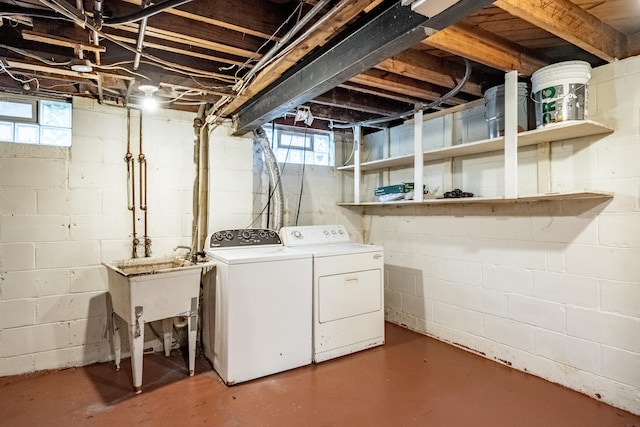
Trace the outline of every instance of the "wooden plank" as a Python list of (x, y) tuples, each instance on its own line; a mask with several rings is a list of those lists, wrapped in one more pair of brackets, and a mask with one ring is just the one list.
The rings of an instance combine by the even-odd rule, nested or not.
[[(401, 53), (378, 64), (375, 68), (412, 78), (418, 80), (427, 82), (448, 88), (453, 88), (464, 75), (464, 66), (460, 64), (447, 61), (414, 49), (410, 49)], [(477, 96), (482, 96), (481, 81), (475, 74), (463, 87), (461, 91)]]
[(495, 35), (479, 27), (464, 23), (458, 23), (436, 33), (424, 40), (423, 44), (441, 49), (448, 52), (506, 72), (512, 70), (517, 70), (520, 74), (529, 76), (537, 70), (549, 64), (549, 62), (539, 58), (527, 49), (511, 41)]
[(613, 192), (602, 191), (585, 189), (576, 191), (547, 193), (530, 195), (519, 196), (516, 198), (505, 198), (501, 197), (485, 198), (481, 197), (461, 198), (435, 199), (428, 199), (420, 202), (414, 201), (371, 202), (353, 203), (337, 203), (338, 206), (349, 207), (406, 206), (434, 205), (455, 204), (503, 204), (526, 203), (569, 200), (591, 200), (598, 199), (607, 200), (615, 197)]
[(385, 100), (377, 96), (369, 95), (342, 88), (335, 88), (313, 99), (313, 102), (317, 104), (356, 110), (382, 116), (390, 116), (409, 111), (413, 109), (413, 105)]
[[(415, 80), (411, 78), (388, 72), (382, 70), (372, 69), (351, 78), (350, 82), (399, 93), (408, 96), (417, 97), (422, 100), (435, 101), (439, 99), (442, 95), (442, 88), (437, 87), (428, 83)], [(455, 105), (463, 104), (468, 101), (457, 97), (453, 97), (447, 101), (448, 104)]]
[(52, 35), (40, 33), (28, 30), (22, 30), (22, 37), (26, 40), (33, 41), (64, 47), (73, 48), (77, 53), (79, 50), (97, 53), (101, 53), (106, 51), (106, 47), (93, 45), (88, 41), (84, 43), (69, 39)]
[[(231, 0), (211, 0), (209, 1), (195, 1), (182, 5), (179, 9), (173, 8), (163, 12), (226, 29), (266, 39), (271, 36), (286, 18), (293, 7), (275, 6), (270, 2), (259, 0), (245, 0), (241, 1)], [(142, 0), (121, 0), (124, 2), (140, 6)]]
[[(175, 46), (188, 46), (180, 43), (170, 42), (166, 40), (163, 44), (156, 43), (149, 41), (150, 37), (146, 37), (143, 43), (143, 48), (150, 48), (192, 57), (209, 61), (239, 66), (243, 65), (243, 61), (238, 61), (223, 57), (206, 54), (203, 53), (199, 50), (186, 49)], [(110, 36), (115, 40), (136, 46), (137, 40), (134, 38), (125, 37), (109, 33)], [(251, 68), (250, 64), (247, 68)]]
[[(196, 46), (245, 58), (260, 58), (261, 55), (249, 50), (238, 48), (211, 40), (192, 36), (176, 32), (154, 27), (147, 25), (145, 33), (148, 36), (189, 45), (196, 45)], [(138, 34), (138, 24), (135, 23), (131, 24), (116, 25), (111, 27), (122, 31)]]
[(382, 89), (378, 89), (364, 85), (356, 83), (351, 82), (347, 82), (342, 84), (338, 86), (346, 89), (376, 96), (383, 98), (406, 103), (410, 105), (414, 105), (419, 102), (423, 102), (425, 100), (414, 96), (407, 96), (394, 92), (387, 90)]
[(497, 0), (494, 4), (509, 13), (548, 31), (577, 46), (607, 61), (625, 58), (628, 54), (627, 37), (600, 19), (568, 0)]

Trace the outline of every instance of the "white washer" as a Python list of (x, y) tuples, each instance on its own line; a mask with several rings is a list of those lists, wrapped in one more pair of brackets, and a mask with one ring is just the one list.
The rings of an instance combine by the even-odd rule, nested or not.
[(214, 280), (205, 281), (203, 293), (203, 343), (205, 355), (212, 363), (214, 368), (226, 384), (231, 385), (306, 365), (311, 364), (312, 334), (312, 296), (310, 283), (312, 272), (312, 255), (284, 247), (277, 233), (264, 229), (240, 229), (213, 233), (207, 238), (205, 253), (216, 261), (216, 272)]
[(345, 227), (338, 225), (319, 226), (283, 227), (280, 232), (284, 245), (313, 256), (313, 362), (320, 362), (376, 346), (384, 344), (384, 259), (382, 247), (351, 242)]

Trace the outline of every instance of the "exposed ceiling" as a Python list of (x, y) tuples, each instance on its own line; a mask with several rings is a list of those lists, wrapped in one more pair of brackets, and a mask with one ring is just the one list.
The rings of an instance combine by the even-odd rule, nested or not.
[[(138, 105), (145, 96), (140, 86), (153, 85), (159, 88), (153, 95), (166, 108), (194, 111), (205, 104), (210, 121), (232, 116), (239, 134), (271, 121), (293, 124), (297, 107), (308, 106), (314, 118), (314, 128), (391, 117), (430, 105), (459, 84), (470, 64), (471, 74), (458, 93), (433, 108), (452, 106), (481, 98), (484, 90), (503, 81), (504, 71), (517, 70), (524, 79), (543, 66), (560, 61), (582, 59), (596, 66), (640, 53), (640, 0), (460, 0), (445, 11), (428, 19), (397, 0), (170, 0), (156, 3), (138, 0), (0, 0), (0, 91), (17, 93), (90, 96), (110, 105)], [(72, 71), (71, 65), (89, 66), (85, 72)], [(424, 0), (428, 4), (447, 3), (447, 0)]]

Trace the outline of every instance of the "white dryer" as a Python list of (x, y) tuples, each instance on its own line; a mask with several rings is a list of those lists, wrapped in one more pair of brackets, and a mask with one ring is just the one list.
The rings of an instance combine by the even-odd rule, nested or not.
[(382, 247), (351, 242), (346, 229), (342, 225), (282, 227), (280, 234), (285, 246), (313, 255), (313, 362), (320, 362), (376, 346), (384, 344), (384, 259)]
[(205, 356), (212, 362), (214, 368), (226, 384), (230, 385), (310, 364), (312, 359), (312, 296), (310, 282), (312, 274), (312, 258), (310, 254), (284, 247), (277, 233), (266, 229), (241, 229), (216, 232), (208, 236), (205, 247), (206, 254), (216, 261), (216, 272), (214, 280), (205, 281), (203, 292), (203, 326), (202, 335)]

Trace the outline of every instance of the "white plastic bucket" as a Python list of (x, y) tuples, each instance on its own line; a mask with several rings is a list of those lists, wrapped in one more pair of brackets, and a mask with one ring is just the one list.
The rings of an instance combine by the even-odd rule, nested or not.
[(591, 65), (584, 61), (567, 61), (543, 67), (532, 74), (532, 92), (535, 105), (536, 127), (540, 128), (548, 124), (570, 120), (583, 120), (587, 115), (586, 109), (587, 95), (587, 84), (591, 77)]
[[(487, 122), (489, 138), (495, 138), (504, 135), (504, 129), (505, 125), (504, 116), (504, 85), (499, 85), (486, 90), (484, 94), (486, 113), (485, 117)], [(527, 82), (519, 82), (518, 87), (517, 102), (518, 132), (529, 130), (530, 122), (529, 118), (531, 109), (530, 107), (529, 88)]]

